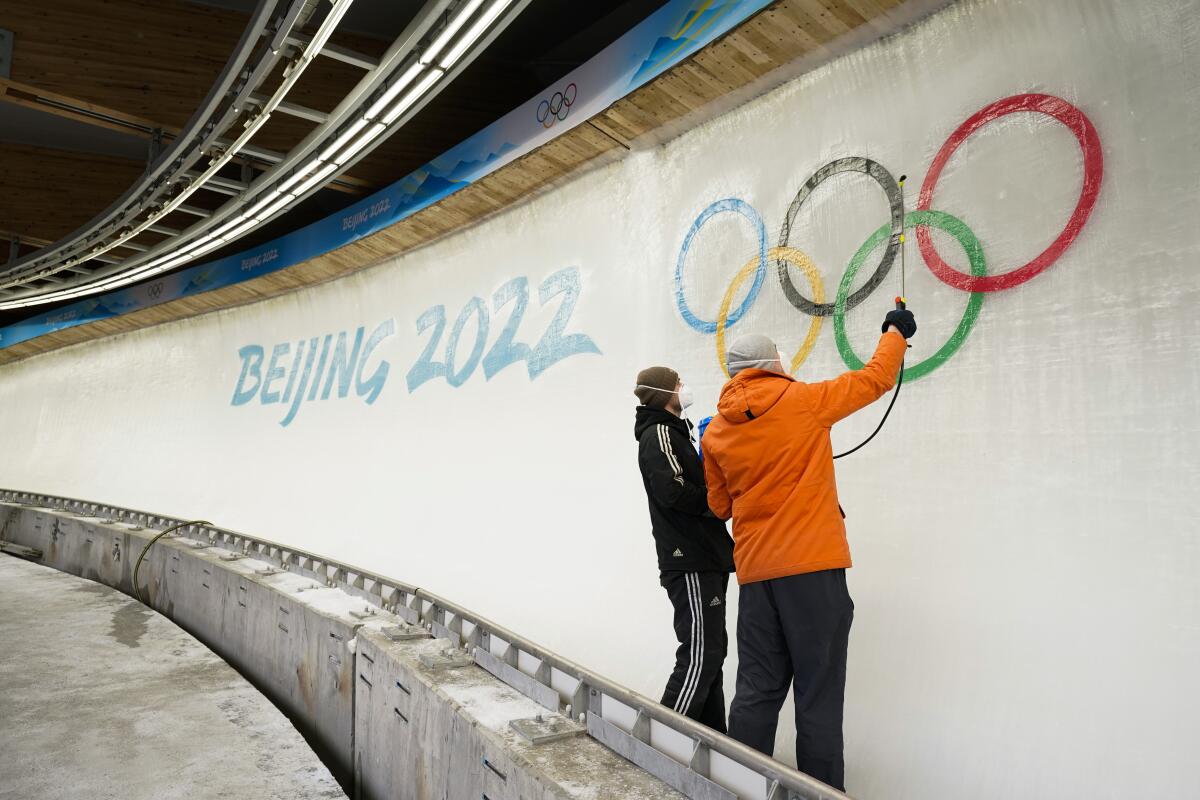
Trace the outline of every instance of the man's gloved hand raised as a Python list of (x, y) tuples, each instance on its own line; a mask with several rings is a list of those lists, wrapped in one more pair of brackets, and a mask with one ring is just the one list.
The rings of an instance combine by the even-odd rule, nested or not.
[(916, 333), (917, 327), (913, 313), (908, 308), (891, 310), (886, 316), (881, 330), (886, 333), (890, 326), (895, 326), (905, 339), (909, 339)]

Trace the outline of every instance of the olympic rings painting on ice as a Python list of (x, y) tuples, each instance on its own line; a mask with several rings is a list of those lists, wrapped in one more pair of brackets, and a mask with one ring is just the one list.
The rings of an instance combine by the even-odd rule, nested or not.
[[(915, 230), (919, 253), (932, 274), (944, 283), (969, 294), (964, 314), (950, 338), (929, 358), (905, 370), (905, 381), (918, 380), (941, 366), (961, 347), (979, 316), (986, 293), (1007, 290), (1032, 279), (1055, 263), (1077, 238), (1095, 206), (1103, 179), (1103, 157), (1099, 137), (1093, 124), (1081, 110), (1061, 98), (1043, 94), (1019, 94), (986, 105), (961, 124), (940, 147), (926, 174), (915, 211), (904, 213), (900, 184), (880, 163), (865, 157), (841, 157), (817, 169), (800, 188), (785, 214), (777, 247), (768, 247), (765, 223), (757, 209), (737, 197), (719, 199), (703, 209), (686, 233), (674, 269), (675, 302), (681, 318), (697, 332), (715, 335), (718, 362), (727, 377), (726, 335), (755, 304), (772, 262), (781, 288), (790, 305), (811, 318), (805, 339), (789, 364), (793, 374), (811, 353), (826, 317), (833, 317), (835, 341), (841, 358), (849, 369), (861, 369), (864, 363), (849, 344), (844, 317), (883, 284), (904, 242), (904, 229)], [(1083, 179), (1079, 200), (1064, 228), (1044, 251), (1024, 265), (988, 275), (982, 244), (962, 219), (932, 208), (933, 193), (943, 168), (964, 141), (989, 122), (1017, 112), (1040, 113), (1059, 121), (1073, 133), (1082, 151)], [(878, 184), (888, 202), (891, 218), (873, 233), (849, 259), (832, 302), (828, 302), (822, 276), (810, 257), (791, 243), (796, 215), (811, 193), (830, 176), (848, 172), (864, 173)], [(759, 252), (737, 270), (725, 291), (715, 321), (698, 318), (686, 300), (683, 284), (684, 265), (696, 234), (713, 216), (729, 212), (738, 214), (751, 224)], [(958, 243), (967, 257), (970, 275), (959, 271), (944, 261), (935, 248), (929, 228), (944, 230)], [(883, 245), (884, 252), (878, 266), (861, 288), (851, 293), (850, 287), (866, 259)], [(807, 298), (792, 280), (792, 266), (805, 274), (812, 299)], [(740, 288), (753, 278), (744, 298), (735, 310), (730, 308)]]

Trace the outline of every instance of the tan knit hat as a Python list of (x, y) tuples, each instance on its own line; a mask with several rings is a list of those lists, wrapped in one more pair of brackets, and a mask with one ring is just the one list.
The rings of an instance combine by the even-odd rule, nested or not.
[(661, 366), (655, 366), (641, 370), (637, 376), (634, 392), (641, 404), (654, 408), (664, 408), (669, 401), (679, 382), (678, 373), (669, 367)]

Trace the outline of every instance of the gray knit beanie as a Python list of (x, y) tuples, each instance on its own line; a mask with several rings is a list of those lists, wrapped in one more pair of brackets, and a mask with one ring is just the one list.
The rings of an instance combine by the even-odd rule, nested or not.
[(642, 404), (649, 407), (663, 409), (669, 401), (679, 382), (678, 373), (669, 367), (661, 366), (654, 366), (642, 370), (638, 373), (634, 393)]
[(760, 334), (746, 334), (735, 339), (729, 347), (727, 353), (727, 360), (729, 371), (731, 377), (746, 369), (774, 370), (779, 357), (779, 352), (775, 343), (769, 338)]

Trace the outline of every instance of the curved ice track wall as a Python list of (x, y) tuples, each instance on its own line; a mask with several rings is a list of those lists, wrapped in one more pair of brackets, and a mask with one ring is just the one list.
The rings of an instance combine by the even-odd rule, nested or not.
[(211, 525), (75, 499), (0, 490), (0, 549), (121, 589), (162, 612), (230, 662), (288, 713), (354, 798), (539, 798), (565, 800), (617, 797), (633, 800), (847, 800), (846, 796), (673, 712), (434, 594), (341, 562)]
[[(0, 369), (4, 440), (0, 484), (183, 512), (405, 578), (505, 622), (570, 658), (652, 696), (660, 691), (673, 655), (669, 607), (658, 583), (630, 430), (634, 371), (652, 362), (672, 363), (696, 389), (698, 409), (711, 409), (723, 380), (717, 345), (723, 306), (726, 332), (775, 335), (804, 380), (830, 376), (867, 354), (899, 284), (899, 260), (862, 296), (900, 223), (928, 226), (906, 242), (907, 296), (922, 325), (909, 361), (914, 373), (881, 437), (837, 467), (856, 565), (849, 580), (857, 605), (847, 699), (847, 784), (864, 798), (1187, 795), (1190, 757), (1200, 736), (1200, 602), (1195, 591), (1194, 487), (1200, 475), (1198, 321), (1200, 66), (1196, 0), (963, 1), (896, 36), (826, 65), (660, 147), (640, 151), (458, 235), (355, 276), (269, 301), (49, 354)], [(835, 447), (854, 443), (876, 424), (878, 405), (834, 430)], [(907, 172), (903, 219), (893, 218), (890, 180)], [(845, 157), (867, 169), (812, 177)], [(800, 300), (834, 304), (814, 317)], [(785, 759), (792, 743), (785, 727), (777, 745)], [(792, 292), (779, 281), (778, 262), (786, 262)]]

